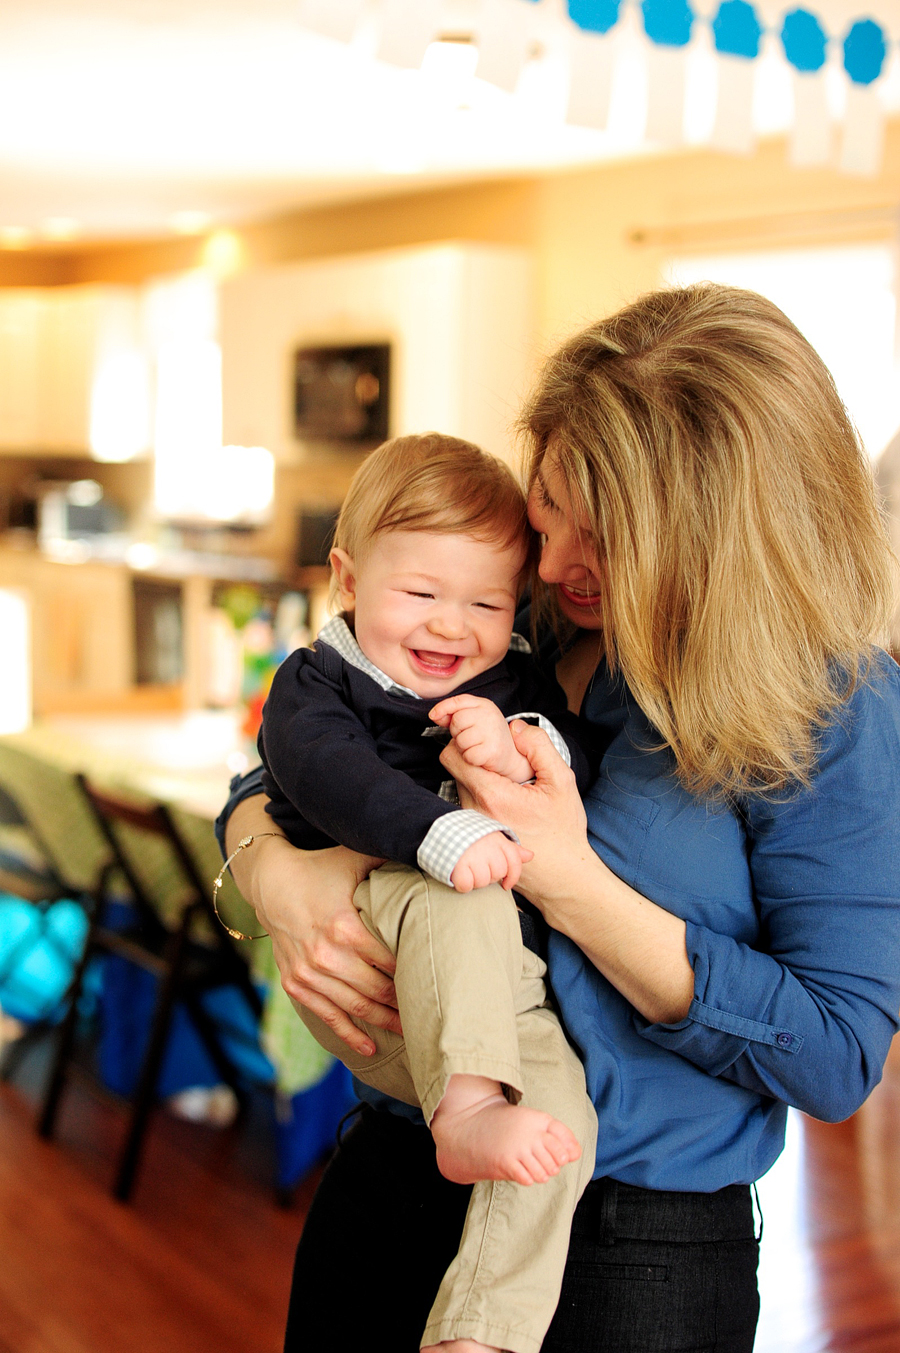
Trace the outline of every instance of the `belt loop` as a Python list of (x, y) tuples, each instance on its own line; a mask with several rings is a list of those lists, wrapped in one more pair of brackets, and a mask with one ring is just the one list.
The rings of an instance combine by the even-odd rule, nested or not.
[(756, 1182), (751, 1182), (752, 1199), (755, 1204), (755, 1211), (758, 1218), (758, 1232), (756, 1236), (757, 1244), (761, 1244), (763, 1235), (764, 1225), (764, 1220)]
[(605, 1178), (601, 1201), (601, 1224), (606, 1244), (612, 1244), (615, 1238), (616, 1230), (618, 1191), (618, 1182), (610, 1178)]

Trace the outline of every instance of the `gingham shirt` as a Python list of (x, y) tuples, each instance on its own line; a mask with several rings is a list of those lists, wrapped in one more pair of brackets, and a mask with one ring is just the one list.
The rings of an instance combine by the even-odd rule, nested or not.
[[(456, 812), (440, 817), (433, 824), (418, 848), (417, 861), (421, 869), (440, 881), (450, 885), (453, 871), (465, 851), (480, 838), (499, 830), (517, 844), (519, 839), (513, 829), (475, 810), (461, 808)], [(399, 684), (373, 664), (362, 651), (344, 619), (338, 616), (331, 619), (319, 632), (319, 639), (334, 648), (344, 660), (366, 674), (387, 692), (420, 698), (416, 692)], [(524, 712), (506, 716), (508, 722), (516, 718), (534, 720), (546, 731), (556, 749), (569, 766), (571, 762), (569, 748), (552, 723), (539, 713)], [(440, 795), (445, 801), (459, 803), (455, 782), (449, 779), (441, 786)], [(510, 644), (511, 651), (531, 653), (530, 646), (523, 636), (513, 632)], [(442, 734), (444, 730), (436, 727), (424, 733)]]

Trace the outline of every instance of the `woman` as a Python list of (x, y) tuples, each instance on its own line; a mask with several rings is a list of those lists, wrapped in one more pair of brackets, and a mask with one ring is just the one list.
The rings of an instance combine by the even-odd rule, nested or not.
[[(729, 288), (705, 286), (651, 294), (572, 339), (549, 361), (522, 421), (528, 440), (529, 518), (543, 540), (537, 610), (542, 660), (553, 664), (571, 703), (611, 741), (598, 780), (581, 805), (569, 774), (535, 728), (516, 734), (538, 776), (523, 787), (466, 766), (451, 745), (444, 756), (466, 802), (513, 826), (534, 854), (519, 887), (548, 921), (548, 969), (561, 1014), (582, 1058), (600, 1122), (596, 1175), (577, 1210), (563, 1292), (544, 1352), (750, 1351), (757, 1317), (755, 1228), (749, 1187), (781, 1152), (787, 1104), (829, 1121), (852, 1114), (876, 1083), (899, 1020), (900, 670), (874, 645), (891, 605), (891, 559), (864, 455), (825, 367), (791, 323), (762, 297)], [(300, 1243), (286, 1348), (350, 1348), (383, 1329), (398, 1350), (410, 1348), (457, 1243), (468, 1191), (440, 1179), (423, 1129), (382, 1106), (364, 1111), (327, 1172)], [(303, 858), (275, 836), (240, 854), (234, 872), (273, 938), (285, 987), (360, 1051), (368, 1043), (352, 1017), (395, 1028), (390, 958), (360, 924), (349, 899), (371, 863), (341, 849)], [(273, 830), (251, 780), (227, 823), (230, 850), (244, 833)], [(543, 626), (554, 615), (559, 639)]]

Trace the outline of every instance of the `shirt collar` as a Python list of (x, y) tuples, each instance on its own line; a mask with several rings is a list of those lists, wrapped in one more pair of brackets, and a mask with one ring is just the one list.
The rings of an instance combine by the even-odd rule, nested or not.
[[(373, 664), (362, 651), (343, 616), (335, 616), (326, 623), (319, 632), (319, 638), (337, 651), (342, 659), (371, 678), (387, 693), (421, 698), (412, 690), (399, 684)], [(509, 647), (510, 651), (530, 653), (531, 649), (527, 641), (519, 634), (513, 632)]]

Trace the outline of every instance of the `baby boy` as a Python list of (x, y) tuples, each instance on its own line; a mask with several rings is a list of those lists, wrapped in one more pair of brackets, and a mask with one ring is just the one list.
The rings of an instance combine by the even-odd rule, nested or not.
[(297, 1006), (312, 1033), (367, 1085), (421, 1109), (435, 1140), (439, 1168), (451, 1180), (475, 1184), (459, 1253), (445, 1276), (423, 1335), (423, 1346), (537, 1353), (557, 1303), (573, 1209), (592, 1173), (596, 1126), (580, 1063), (548, 1005), (542, 959), (523, 944), (512, 890), (530, 854), (504, 825), (460, 806), (438, 758), (449, 734), (468, 762), (525, 783), (533, 768), (517, 749), (507, 720), (522, 718), (541, 723), (585, 790), (590, 776), (583, 725), (567, 711), (563, 692), (538, 667), (512, 625), (533, 548), (522, 492), (507, 466), (468, 443), (436, 434), (394, 439), (371, 454), (353, 480), (336, 529), (331, 565), (343, 613), (325, 625), (313, 649), (296, 650), (278, 669), (264, 712), (260, 743), (272, 816), (294, 844), (311, 850), (338, 843), (389, 861), (360, 886), (353, 900), (366, 924), (397, 957), (395, 982), (403, 1036), (364, 1025), (377, 1050), (371, 1059), (354, 1053), (314, 1016)]

